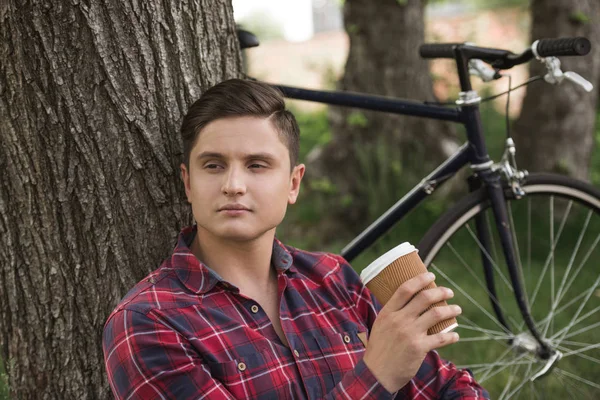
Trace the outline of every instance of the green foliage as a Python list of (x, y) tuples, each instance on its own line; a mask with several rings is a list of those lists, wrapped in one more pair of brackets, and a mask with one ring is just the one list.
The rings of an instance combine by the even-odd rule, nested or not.
[(569, 20), (573, 22), (582, 24), (586, 24), (590, 21), (590, 17), (582, 11), (578, 10), (579, 11), (572, 12), (569, 16)]
[(8, 400), (10, 397), (10, 395), (8, 383), (8, 378), (4, 370), (2, 360), (0, 360), (0, 400)]
[(356, 24), (350, 24), (346, 26), (346, 30), (348, 34), (358, 34), (360, 30), (359, 26)]
[(405, 6), (408, 2), (408, 0), (396, 0), (397, 4), (403, 6)]
[(348, 124), (353, 127), (357, 127), (364, 128), (368, 126), (368, 120), (364, 113), (359, 111), (353, 111), (348, 115), (347, 120)]
[(288, 107), (295, 116), (300, 129), (300, 154), (299, 161), (304, 162), (308, 153), (316, 147), (324, 146), (326, 144), (331, 140), (331, 135), (327, 113), (327, 109), (324, 108), (313, 112), (305, 112), (290, 104)]
[(322, 178), (318, 179), (312, 179), (310, 182), (310, 188), (314, 191), (326, 194), (333, 194), (337, 192), (335, 185), (327, 178)]
[(258, 10), (253, 12), (240, 21), (239, 22), (240, 27), (253, 33), (261, 42), (270, 40), (283, 38), (283, 29), (280, 23), (273, 18), (270, 14), (263, 10)]

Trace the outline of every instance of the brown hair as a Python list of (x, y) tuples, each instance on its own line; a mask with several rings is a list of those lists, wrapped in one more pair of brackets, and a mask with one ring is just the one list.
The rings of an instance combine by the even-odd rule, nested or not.
[(180, 132), (183, 140), (184, 154), (184, 163), (189, 170), (189, 160), (191, 151), (196, 142), (201, 130), (211, 122), (220, 119), (229, 117), (252, 116), (266, 118), (272, 122), (289, 151), (290, 161), (292, 168), (297, 164), (299, 149), (299, 127), (293, 114), (285, 108), (285, 103), (281, 91), (267, 84), (259, 82), (239, 79), (230, 79), (222, 82), (208, 89), (189, 109), (183, 119)]

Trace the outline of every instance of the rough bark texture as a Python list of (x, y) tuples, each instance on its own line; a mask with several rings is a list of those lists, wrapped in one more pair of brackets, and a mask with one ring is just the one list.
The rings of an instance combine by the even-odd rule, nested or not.
[[(585, 92), (582, 88), (564, 80), (559, 86), (553, 86), (542, 83), (536, 83), (528, 86), (520, 117), (516, 122), (514, 138), (516, 143), (519, 166), (532, 171), (553, 171), (588, 180), (589, 176), (589, 168), (595, 140), (594, 135), (599, 90), (597, 84), (592, 93)], [(531, 4), (532, 21), (531, 26), (531, 39), (582, 36), (589, 38), (592, 44), (592, 49), (589, 55), (582, 57), (561, 57), (562, 71), (575, 71), (594, 84), (600, 83), (600, 0), (533, 0)], [(547, 70), (541, 63), (534, 61), (530, 65), (530, 76), (545, 74)]]
[(203, 90), (222, 79), (238, 76), (241, 64), (230, 0), (161, 1), (157, 0), (34, 0), (24, 1), (10, 0), (0, 3), (0, 174), (0, 357), (8, 370), (10, 390), (16, 399), (105, 399), (110, 397), (103, 364), (101, 334), (106, 317), (119, 300), (146, 273), (155, 269), (172, 248), (179, 228), (192, 220), (177, 170), (182, 150), (178, 130), (181, 117)]
[[(355, 233), (360, 230), (373, 218), (365, 188), (385, 189), (386, 181), (381, 177), (402, 175), (402, 180), (415, 183), (413, 178), (421, 177), (456, 148), (451, 126), (447, 123), (419, 118), (341, 108), (331, 108), (330, 115), (333, 137), (332, 141), (319, 156), (319, 170), (324, 171), (335, 185), (339, 195), (351, 200), (350, 207), (341, 207), (331, 215), (338, 223), (333, 225), (343, 226)], [(418, 48), (424, 41), (424, 7), (426, 2), (421, 0), (396, 1), (346, 0), (344, 10), (344, 24), (350, 38), (350, 49), (343, 77), (338, 84), (338, 89), (422, 100), (434, 100), (432, 84), (427, 62), (419, 57)], [(397, 185), (398, 181), (386, 183)]]

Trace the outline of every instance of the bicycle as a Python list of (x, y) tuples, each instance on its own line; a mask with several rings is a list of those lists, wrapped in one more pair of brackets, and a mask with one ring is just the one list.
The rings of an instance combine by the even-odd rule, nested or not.
[[(436, 273), (438, 285), (450, 286), (457, 296), (452, 300), (464, 309), (459, 324), (460, 341), (441, 353), (460, 367), (469, 368), (495, 399), (547, 397), (567, 397), (600, 398), (600, 385), (595, 381), (600, 374), (600, 334), (594, 332), (600, 327), (599, 274), (587, 266), (589, 261), (600, 260), (600, 190), (586, 183), (568, 177), (551, 174), (530, 174), (517, 168), (515, 157), (516, 147), (509, 134), (506, 140), (504, 154), (498, 162), (491, 160), (487, 150), (479, 110), (482, 99), (472, 88), (470, 74), (487, 81), (502, 78), (501, 72), (536, 58), (545, 63), (548, 70), (544, 80), (554, 84), (567, 79), (591, 91), (591, 84), (575, 73), (561, 71), (558, 56), (583, 56), (591, 50), (590, 42), (586, 38), (539, 39), (521, 54), (463, 43), (425, 44), (420, 47), (420, 55), (425, 58), (450, 58), (456, 61), (461, 90), (453, 109), (442, 103), (435, 104), (356, 93), (323, 91), (276, 85), (288, 98), (450, 121), (465, 126), (467, 141), (458, 150), (346, 246), (340, 254), (351, 261), (460, 170), (469, 164), (472, 173), (467, 180), (470, 191), (434, 223), (417, 246), (425, 265)], [(238, 31), (242, 49), (259, 45), (256, 39), (250, 32)], [(478, 263), (483, 270), (483, 280), (474, 271)], [(501, 269), (501, 263), (505, 264), (508, 278)], [(577, 230), (579, 235), (562, 235)], [(536, 77), (528, 80), (525, 84), (542, 78)], [(549, 237), (543, 241), (541, 233)]]

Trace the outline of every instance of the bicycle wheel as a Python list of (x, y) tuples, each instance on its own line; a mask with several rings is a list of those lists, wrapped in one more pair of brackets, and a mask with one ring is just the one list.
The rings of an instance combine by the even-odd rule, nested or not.
[[(558, 361), (552, 363), (538, 355), (536, 342), (529, 333), (519, 312), (501, 248), (489, 200), (484, 190), (473, 192), (460, 201), (431, 227), (418, 246), (423, 262), (437, 275), (436, 284), (453, 288), (455, 295), (451, 302), (462, 306), (463, 314), (458, 318), (460, 341), (439, 352), (460, 367), (471, 369), (479, 383), (488, 390), (493, 399), (573, 398), (600, 399), (600, 249), (600, 191), (592, 186), (570, 178), (551, 174), (531, 174), (522, 186), (525, 196), (517, 200), (510, 189), (505, 190), (516, 253), (521, 269), (521, 279), (535, 324), (546, 342), (555, 350)], [(496, 316), (484, 277), (482, 256), (493, 266), (498, 302), (510, 329), (506, 329)], [(477, 232), (475, 219), (479, 214), (486, 223), (489, 240), (487, 249)], [(530, 380), (552, 366), (543, 376)]]

